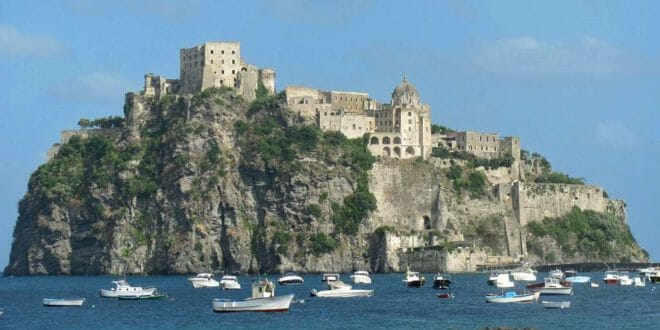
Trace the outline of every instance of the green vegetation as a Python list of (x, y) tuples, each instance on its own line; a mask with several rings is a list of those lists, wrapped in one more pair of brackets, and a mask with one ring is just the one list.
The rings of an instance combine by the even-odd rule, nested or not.
[(450, 167), (446, 175), (448, 179), (452, 180), (454, 189), (456, 193), (461, 194), (462, 191), (467, 191), (472, 198), (479, 198), (486, 192), (487, 180), (485, 176), (482, 172), (469, 169), (465, 172), (461, 166), (455, 164)]
[[(636, 243), (627, 225), (612, 214), (605, 214), (587, 210), (583, 211), (575, 206), (567, 215), (557, 218), (546, 218), (541, 222), (533, 222), (528, 224), (527, 229), (530, 234), (538, 238), (549, 236), (555, 240), (564, 254), (572, 257), (578, 254), (584, 258), (595, 260), (610, 260), (630, 249), (636, 248)], [(536, 249), (538, 253), (543, 253), (542, 249)]]
[(91, 120), (83, 118), (79, 120), (78, 124), (82, 129), (101, 128), (119, 128), (123, 127), (124, 122), (124, 118), (116, 116), (110, 116), (108, 117)]
[(497, 254), (506, 253), (507, 246), (506, 245), (506, 241), (504, 219), (503, 215), (495, 215), (484, 218), (474, 220), (469, 223), (467, 228), (464, 228), (463, 233), (466, 240), (476, 242), (480, 242), (480, 245), (487, 247), (491, 252)]
[(309, 204), (307, 208), (307, 214), (313, 216), (317, 218), (321, 217), (322, 213), (320, 206), (317, 204)]
[(379, 236), (383, 236), (386, 232), (396, 232), (395, 228), (391, 226), (385, 225), (381, 226), (379, 226), (373, 233)]
[(483, 166), (486, 170), (492, 169), (496, 169), (500, 167), (511, 167), (514, 161), (513, 156), (505, 156), (494, 158), (480, 158), (463, 150), (452, 150), (442, 147), (433, 147), (431, 155), (433, 157), (443, 159), (462, 160), (466, 161), (467, 167), (474, 168)]
[(333, 251), (337, 248), (339, 244), (337, 240), (331, 236), (327, 235), (323, 233), (316, 233), (309, 238), (311, 252), (317, 257), (323, 254), (329, 253)]
[(563, 173), (559, 172), (550, 172), (548, 173), (544, 173), (535, 178), (535, 183), (543, 183), (566, 184), (576, 184), (581, 185), (585, 184), (585, 178), (575, 178)]
[(448, 132), (452, 132), (455, 131), (451, 129), (444, 126), (433, 124), (431, 126), (431, 130), (432, 134), (447, 134)]

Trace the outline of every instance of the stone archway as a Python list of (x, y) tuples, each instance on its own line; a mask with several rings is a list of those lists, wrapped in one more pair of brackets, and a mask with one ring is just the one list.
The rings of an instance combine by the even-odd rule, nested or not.
[(370, 142), (370, 144), (374, 145), (378, 145), (379, 143), (379, 141), (377, 137), (371, 137)]
[(412, 147), (407, 147), (406, 150), (406, 155), (410, 156), (414, 156), (415, 154), (415, 149)]
[(431, 228), (431, 221), (429, 217), (425, 215), (423, 217), (423, 225), (425, 230), (430, 230)]
[(383, 150), (383, 156), (390, 157), (391, 157), (391, 152), (389, 147), (384, 147)]
[(387, 137), (383, 137), (382, 140), (382, 144), (390, 144), (390, 138), (386, 136)]
[(401, 140), (400, 137), (394, 137), (393, 140), (393, 144), (401, 144)]
[(401, 156), (401, 149), (398, 147), (394, 147), (393, 152), (394, 150), (394, 157), (396, 158), (400, 158)]

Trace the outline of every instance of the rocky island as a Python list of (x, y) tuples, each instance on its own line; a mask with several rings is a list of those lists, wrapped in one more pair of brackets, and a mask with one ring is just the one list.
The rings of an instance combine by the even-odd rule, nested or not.
[(240, 57), (240, 43), (211, 42), (180, 51), (180, 78), (175, 80), (147, 74), (143, 91), (125, 95), (124, 117), (79, 120), (80, 130), (63, 132), (59, 143), (49, 152), (49, 160), (31, 175), (26, 195), (20, 202), (9, 264), (3, 275), (80, 274), (176, 274), (209, 271), (269, 273), (291, 270), (306, 272), (351, 272), (360, 268), (375, 272), (399, 272), (410, 266), (420, 271), (474, 272), (482, 267), (526, 262), (533, 263), (598, 261), (609, 262), (647, 261), (648, 255), (638, 247), (627, 225), (625, 201), (611, 200), (601, 187), (584, 184), (585, 180), (554, 171), (543, 156), (525, 151), (517, 137), (501, 137), (494, 133), (459, 131), (431, 124), (430, 105), (422, 104), (418, 90), (405, 78), (393, 91), (390, 103), (381, 103), (360, 92), (324, 91), (308, 87), (288, 86), (277, 94), (275, 87), (275, 71), (250, 65)]

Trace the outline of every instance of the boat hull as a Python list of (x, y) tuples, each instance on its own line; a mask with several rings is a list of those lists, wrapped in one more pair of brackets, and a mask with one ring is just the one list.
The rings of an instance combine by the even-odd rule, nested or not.
[(605, 279), (603, 280), (605, 284), (610, 285), (617, 285), (618, 283), (618, 279)]
[(547, 309), (562, 309), (569, 308), (571, 303), (569, 302), (571, 301), (562, 301), (554, 302), (546, 301), (542, 301), (542, 305)]
[(517, 295), (512, 297), (491, 295), (485, 297), (488, 303), (523, 303), (528, 302), (537, 301), (539, 297), (539, 292), (535, 292), (537, 293), (529, 294)]
[(572, 295), (573, 291), (572, 287), (568, 287), (554, 288), (550, 287), (552, 288), (540, 288), (539, 291), (541, 295)]
[(406, 281), (406, 286), (411, 287), (422, 287), (424, 285), (424, 281), (420, 280), (414, 280), (410, 281)]
[(511, 275), (512, 276), (514, 281), (526, 281), (530, 282), (535, 281), (537, 280), (537, 276), (532, 273), (522, 272), (512, 272)]
[(591, 277), (585, 276), (571, 276), (573, 277), (568, 277), (564, 280), (571, 283), (587, 283), (591, 281)]
[(155, 293), (151, 295), (141, 295), (125, 296), (121, 296), (117, 298), (120, 300), (161, 300), (166, 297), (166, 294), (162, 293)]
[(372, 284), (372, 280), (371, 279), (369, 276), (361, 275), (351, 275), (352, 280), (354, 284)]
[(117, 298), (121, 296), (125, 296), (146, 295), (151, 295), (155, 293), (156, 288), (149, 288), (147, 289), (138, 290), (122, 291), (102, 289), (101, 288), (100, 294), (102, 297), (111, 298)]
[(85, 298), (65, 299), (58, 299), (44, 298), (43, 301), (43, 306), (50, 307), (77, 307), (82, 306), (85, 301)]
[(364, 290), (344, 289), (324, 290), (318, 291), (314, 289), (310, 293), (311, 296), (322, 298), (340, 298), (363, 297), (371, 297), (375, 290)]
[(191, 281), (193, 288), (213, 288), (221, 286), (219, 285), (221, 284), (217, 281), (213, 280), (195, 280)]
[(213, 300), (213, 308), (214, 312), (222, 313), (227, 312), (284, 312), (288, 311), (294, 296), (293, 294), (286, 294), (288, 295), (264, 298), (248, 299), (236, 301), (217, 299)]

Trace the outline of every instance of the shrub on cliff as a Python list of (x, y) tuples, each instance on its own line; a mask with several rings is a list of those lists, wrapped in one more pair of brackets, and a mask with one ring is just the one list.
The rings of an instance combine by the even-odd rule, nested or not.
[(581, 185), (585, 184), (585, 178), (575, 178), (563, 173), (559, 172), (549, 172), (551, 173), (546, 173), (539, 175), (534, 181), (537, 183), (542, 183), (565, 184), (576, 184)]
[(310, 244), (310, 250), (315, 256), (319, 256), (323, 254), (329, 253), (333, 251), (337, 248), (339, 244), (337, 240), (331, 236), (327, 235), (323, 233), (316, 233), (309, 238)]

